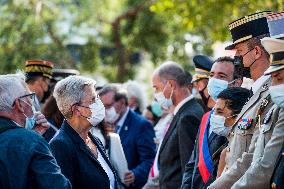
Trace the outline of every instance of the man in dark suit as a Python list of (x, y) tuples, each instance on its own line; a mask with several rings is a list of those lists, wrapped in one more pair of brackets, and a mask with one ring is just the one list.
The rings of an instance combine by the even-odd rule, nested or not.
[(143, 117), (139, 115), (129, 108), (128, 106), (127, 91), (120, 89), (116, 89), (114, 97), (114, 105), (116, 112), (120, 115), (116, 123), (117, 129), (116, 127), (117, 132), (120, 136), (124, 152), (128, 163), (128, 167), (130, 172), (125, 174), (124, 183), (129, 186), (126, 188), (133, 189), (139, 189), (143, 187), (147, 180), (150, 169), (154, 160), (155, 154), (155, 145), (154, 140), (155, 134), (152, 126), (150, 122)]
[(175, 189), (180, 187), (182, 180), (182, 175), (185, 169), (185, 165), (188, 161), (193, 149), (201, 118), (204, 112), (201, 106), (194, 98), (187, 86), (188, 83), (185, 72), (181, 66), (174, 62), (166, 62), (157, 68), (153, 74), (152, 79), (153, 88), (156, 90), (154, 95), (158, 103), (165, 108), (169, 108), (173, 105), (175, 107), (173, 120), (170, 125), (161, 144), (159, 152), (158, 164), (160, 168), (159, 179), (161, 189)]

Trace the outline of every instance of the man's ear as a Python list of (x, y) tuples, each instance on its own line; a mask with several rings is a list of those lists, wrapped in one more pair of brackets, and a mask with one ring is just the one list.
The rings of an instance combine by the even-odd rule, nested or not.
[(237, 80), (236, 78), (235, 85), (234, 83), (235, 87), (241, 87), (242, 83), (243, 83), (243, 79), (239, 78)]
[(17, 111), (21, 112), (22, 114), (24, 112), (24, 108), (23, 108), (22, 104), (21, 104), (19, 99), (16, 99), (12, 108)]
[(74, 115), (78, 116), (80, 113), (78, 109), (78, 106), (75, 105), (71, 106), (72, 117)]
[(169, 84), (169, 85), (173, 90), (176, 89), (177, 85), (175, 80), (168, 80)]
[(263, 51), (261, 47), (259, 46), (255, 46), (255, 59), (259, 59), (262, 55)]

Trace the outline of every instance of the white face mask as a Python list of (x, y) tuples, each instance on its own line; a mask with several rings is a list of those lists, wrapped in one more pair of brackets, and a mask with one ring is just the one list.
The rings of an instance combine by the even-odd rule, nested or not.
[[(226, 118), (223, 116), (212, 114), (210, 120), (210, 126), (212, 127), (212, 131), (218, 135), (223, 136), (228, 136), (232, 128), (233, 127), (225, 127), (225, 122)], [(234, 116), (231, 116), (227, 118), (233, 117)]]
[(118, 115), (114, 107), (113, 106), (110, 108), (106, 109), (105, 121), (112, 124), (118, 119), (119, 115), (119, 113)]
[(154, 93), (154, 97), (160, 105), (161, 106), (167, 109), (171, 107), (173, 105), (172, 98), (171, 100), (173, 92), (173, 91), (172, 89), (170, 97), (169, 99), (165, 97), (164, 93), (165, 87), (166, 89), (167, 84), (166, 84), (162, 92)]
[(105, 108), (102, 102), (98, 97), (95, 102), (96, 103), (91, 104), (89, 107), (91, 111), (91, 117), (88, 117), (87, 119), (91, 124), (94, 127), (98, 125), (105, 117)]
[(271, 96), (272, 101), (278, 106), (282, 108), (284, 108), (284, 84), (279, 84), (281, 85), (270, 86), (269, 88), (269, 92)]

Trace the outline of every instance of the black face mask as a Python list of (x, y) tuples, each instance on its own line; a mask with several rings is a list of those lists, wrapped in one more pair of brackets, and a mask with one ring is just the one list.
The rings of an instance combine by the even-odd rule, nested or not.
[(202, 100), (206, 107), (208, 107), (208, 103), (210, 96), (206, 97), (205, 93), (204, 95), (204, 91), (206, 88), (205, 86), (200, 92), (199, 90), (200, 97), (201, 95)]
[(251, 76), (250, 67), (257, 61), (255, 60), (251, 63), (249, 67), (244, 67), (243, 61), (243, 57), (251, 51), (251, 50), (249, 51), (243, 55), (241, 56), (235, 56), (234, 59), (234, 64), (235, 68), (240, 76), (243, 77), (250, 78), (251, 80)]
[[(243, 56), (235, 56), (234, 59), (234, 63), (235, 69), (237, 73), (237, 75), (241, 75), (239, 76), (249, 78), (251, 79), (250, 68), (255, 62), (256, 60), (251, 63), (252, 64), (248, 67), (245, 67), (243, 61)], [(247, 54), (246, 52), (245, 56)]]

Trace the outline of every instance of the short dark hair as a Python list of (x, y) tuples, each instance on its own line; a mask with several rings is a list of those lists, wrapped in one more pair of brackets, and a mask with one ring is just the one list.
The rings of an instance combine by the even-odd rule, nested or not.
[(185, 71), (185, 75), (187, 86), (191, 86), (192, 84), (192, 75), (187, 71)]
[(128, 104), (128, 102), (127, 91), (122, 89), (117, 89), (115, 92), (114, 101), (116, 102), (122, 99), (124, 99), (126, 103), (127, 106)]
[(26, 77), (25, 83), (26, 82), (28, 84), (33, 84), (38, 80), (43, 77), (44, 78), (43, 76), (35, 76), (31, 77)]
[(247, 46), (249, 50), (252, 50), (255, 46), (259, 46), (265, 54), (268, 59), (269, 59), (270, 55), (269, 54), (266, 50), (262, 45), (261, 43), (261, 39), (265, 37), (269, 37), (269, 34), (262, 34), (264, 35), (257, 36), (248, 40), (247, 42)]
[(226, 101), (226, 106), (231, 110), (233, 114), (239, 114), (241, 111), (243, 107), (248, 100), (250, 98), (251, 94), (250, 90), (240, 87), (229, 87), (221, 92), (218, 96), (217, 98), (219, 98)]
[(232, 63), (233, 67), (234, 65), (233, 79), (242, 79), (242, 76), (238, 69), (236, 69), (234, 62), (234, 58), (232, 58), (228, 56), (222, 56), (224, 57), (220, 57), (216, 59), (213, 63), (214, 65), (214, 63), (223, 62), (228, 62)]
[(97, 91), (99, 96), (102, 96), (110, 92), (112, 92), (116, 93), (117, 89), (117, 87), (113, 84), (108, 84), (104, 85), (101, 89)]
[(186, 75), (184, 70), (180, 65), (175, 62), (170, 61), (166, 61), (166, 62), (159, 66), (156, 71), (157, 72), (159, 77), (164, 80), (175, 80), (177, 84), (181, 87), (187, 87)]

